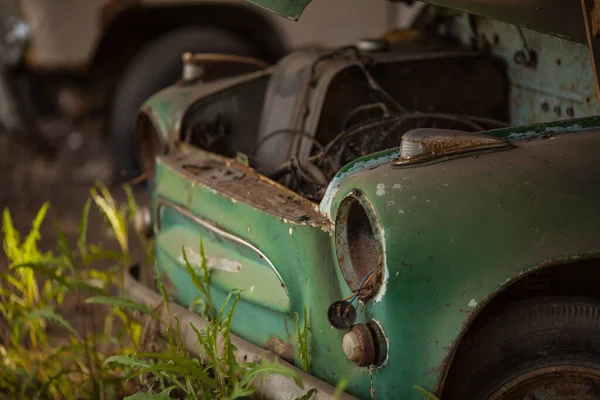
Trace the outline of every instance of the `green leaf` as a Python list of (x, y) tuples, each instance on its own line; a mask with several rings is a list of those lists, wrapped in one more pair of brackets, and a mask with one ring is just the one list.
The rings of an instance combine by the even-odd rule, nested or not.
[[(185, 250), (185, 246), (182, 246), (182, 254), (186, 270), (195, 287), (199, 290), (204, 297), (207, 304), (209, 310), (210, 320), (214, 319), (214, 313), (211, 301), (210, 294), (210, 280), (209, 276), (208, 269), (204, 270), (204, 282), (200, 277), (195, 269), (191, 265), (188, 260), (186, 251)], [(202, 265), (206, 264), (202, 246), (201, 244), (201, 255)]]
[(104, 365), (115, 363), (125, 366), (129, 367), (142, 368), (146, 368), (153, 365), (147, 361), (141, 360), (134, 356), (122, 355), (114, 355), (116, 356), (111, 356), (105, 359)]
[(32, 223), (32, 228), (30, 232), (25, 239), (22, 246), (22, 250), (25, 254), (32, 255), (38, 253), (37, 248), (37, 243), (41, 236), (40, 232), (41, 226), (46, 215), (49, 207), (49, 203), (44, 203), (38, 212)]
[(137, 213), (139, 208), (132, 190), (130, 185), (124, 183), (123, 188), (126, 194), (127, 200), (127, 205), (129, 213), (130, 220), (132, 223), (135, 218), (136, 213)]
[(294, 379), (294, 380), (298, 387), (303, 388), (304, 384), (294, 371), (282, 365), (276, 360), (270, 362), (264, 358), (260, 364), (251, 364), (252, 368), (246, 373), (242, 380), (243, 386), (249, 385), (260, 375), (264, 379), (270, 375), (275, 374)]
[(60, 315), (56, 313), (52, 308), (46, 307), (47, 308), (35, 309), (24, 315), (19, 318), (17, 322), (27, 322), (38, 319), (43, 319), (54, 323), (66, 329), (67, 330), (80, 341), (82, 340), (79, 335), (69, 322), (68, 322)]
[(419, 392), (427, 398), (427, 399), (432, 400), (439, 400), (439, 398), (432, 393), (425, 389), (419, 386), (415, 385), (412, 387)]
[(168, 294), (165, 287), (163, 282), (155, 260), (152, 260), (152, 265), (154, 270), (154, 274), (159, 293), (161, 294), (165, 308), (166, 308), (167, 314), (170, 318), (171, 314), (171, 310), (170, 310)]
[[(234, 354), (234, 347), (231, 343), (231, 325), (235, 309), (240, 298), (240, 292), (235, 291), (234, 299), (224, 324), (223, 334), (224, 336), (224, 353), (226, 358), (225, 362), (229, 369), (230, 375), (234, 375), (237, 380), (237, 376), (235, 373), (238, 368), (238, 364)], [(226, 304), (229, 302), (229, 296), (226, 300)], [(233, 291), (229, 295), (230, 297)]]
[(86, 299), (86, 303), (93, 304), (101, 304), (113, 306), (115, 307), (126, 308), (137, 310), (151, 316), (157, 320), (161, 319), (160, 315), (153, 311), (148, 307), (137, 303), (132, 300), (125, 298), (121, 298), (105, 296), (97, 296)]
[(332, 400), (337, 400), (340, 398), (344, 391), (347, 385), (348, 381), (348, 379), (346, 378), (342, 378), (338, 384), (336, 388), (336, 390), (333, 396), (332, 395)]
[(295, 399), (296, 400), (307, 400), (311, 399), (316, 392), (316, 388), (315, 390), (314, 388), (310, 390), (304, 395)]
[(302, 364), (302, 369), (306, 372), (308, 372), (308, 322), (307, 309), (305, 304), (303, 311), (303, 328), (301, 329), (299, 322), (299, 315), (295, 312), (295, 319), (297, 327), (297, 337), (300, 356)]
[(102, 196), (98, 194), (98, 192), (94, 187), (91, 191), (91, 197), (107, 219), (113, 230), (116, 238), (121, 248), (124, 253), (129, 253), (127, 235), (127, 223), (117, 208), (113, 198), (105, 185), (98, 181), (96, 185), (101, 192)]
[(75, 275), (73, 254), (68, 240), (56, 222), (54, 224), (58, 237), (58, 252), (63, 256), (64, 260), (64, 265), (71, 271), (73, 275)]
[(94, 262), (99, 261), (107, 260), (122, 261), (125, 257), (123, 253), (112, 251), (105, 251), (93, 250), (88, 252), (82, 257), (82, 261), (86, 266)]
[(89, 216), (91, 201), (88, 197), (84, 205), (82, 216), (80, 223), (78, 235), (78, 246), (81, 256), (85, 259), (87, 252), (87, 235)]
[(232, 388), (230, 395), (223, 400), (230, 400), (237, 399), (241, 397), (247, 397), (254, 393), (256, 389), (252, 387), (242, 387), (238, 381), (235, 381)]
[(68, 289), (72, 289), (72, 282), (68, 282), (67, 278), (59, 273), (61, 272), (55, 268), (48, 266), (54, 264), (49, 261), (33, 262), (26, 262), (12, 265), (10, 268), (11, 271), (22, 269), (29, 269), (39, 273), (49, 279), (57, 282)]
[[(170, 363), (178, 368), (184, 368), (188, 370), (188, 375), (196, 377), (206, 375), (207, 379), (208, 377), (203, 367), (198, 360), (194, 359), (187, 359), (186, 357), (165, 353), (142, 353), (137, 356), (142, 357), (154, 358), (165, 361), (166, 363)], [(162, 365), (161, 363), (156, 365)]]
[(5, 253), (9, 259), (13, 262), (19, 262), (18, 258), (21, 252), (20, 249), (20, 237), (19, 232), (15, 229), (9, 209), (5, 208), (3, 211), (3, 234), (4, 238), (3, 242), (3, 246)]
[(129, 396), (125, 397), (124, 400), (171, 400), (170, 394), (173, 390), (177, 388), (177, 387), (173, 385), (165, 389), (161, 392), (156, 394), (152, 392), (152, 388), (149, 389), (148, 392), (142, 393), (144, 392), (139, 392)]

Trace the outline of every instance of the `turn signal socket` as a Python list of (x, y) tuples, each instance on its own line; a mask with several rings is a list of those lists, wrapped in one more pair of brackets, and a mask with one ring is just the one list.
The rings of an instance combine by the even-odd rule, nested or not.
[(342, 348), (347, 359), (354, 362), (357, 366), (364, 367), (374, 365), (382, 365), (387, 357), (387, 341), (381, 329), (375, 321), (370, 321), (365, 324), (359, 324), (352, 326), (350, 330), (344, 336), (342, 342)]
[(359, 324), (353, 326), (349, 332), (344, 337), (342, 343), (345, 355), (348, 360), (352, 361), (357, 365), (363, 367), (373, 365), (375, 361), (375, 343), (373, 339), (373, 335), (365, 324)]

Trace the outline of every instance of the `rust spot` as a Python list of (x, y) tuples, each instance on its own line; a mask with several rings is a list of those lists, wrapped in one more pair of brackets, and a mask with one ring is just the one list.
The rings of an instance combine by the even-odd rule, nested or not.
[(328, 232), (331, 228), (331, 222), (317, 210), (314, 203), (300, 196), (296, 196), (283, 186), (263, 176), (248, 166), (215, 154), (207, 153), (177, 151), (171, 153), (165, 157), (165, 163), (187, 177), (193, 185), (198, 183), (232, 200), (246, 203), (264, 212), (275, 216), (287, 222), (318, 227)]
[(437, 367), (434, 367), (429, 370), (424, 374), (429, 375), (431, 374), (440, 372), (442, 369), (442, 365), (441, 365)]
[(293, 346), (285, 342), (276, 336), (272, 336), (264, 343), (264, 348), (272, 352), (281, 358), (291, 363), (295, 362), (294, 361), (293, 350)]
[(559, 116), (561, 115), (561, 108), (559, 106), (555, 106), (553, 110), (556, 115)]

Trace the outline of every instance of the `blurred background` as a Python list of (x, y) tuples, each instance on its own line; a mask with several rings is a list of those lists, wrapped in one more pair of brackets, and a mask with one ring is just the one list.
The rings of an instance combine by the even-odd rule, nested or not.
[[(179, 80), (182, 68), (181, 56), (185, 52), (230, 53), (254, 57), (272, 64), (291, 51), (308, 46), (333, 47), (354, 43), (361, 38), (379, 37), (409, 23), (421, 5), (381, 0), (335, 0), (315, 1), (309, 5), (299, 22), (286, 20), (241, 0), (1, 0), (0, 8), (0, 209), (9, 208), (19, 229), (25, 229), (43, 202), (51, 202), (49, 220), (55, 219), (68, 235), (76, 231), (81, 209), (95, 180), (101, 180), (111, 187), (129, 182), (139, 174), (133, 148), (132, 132), (137, 111), (146, 97)], [(45, 224), (42, 243), (55, 243), (53, 224)], [(147, 192), (139, 184), (135, 192), (142, 202), (147, 200)], [(109, 233), (102, 230), (94, 231), (93, 215), (91, 234), (101, 236)], [(116, 197), (125, 195), (120, 191), (114, 191)]]

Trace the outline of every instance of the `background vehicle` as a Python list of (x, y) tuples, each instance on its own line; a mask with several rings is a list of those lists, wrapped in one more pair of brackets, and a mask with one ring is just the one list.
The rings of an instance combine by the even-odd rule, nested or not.
[[(361, 398), (421, 398), (412, 385), (420, 385), (446, 399), (553, 399), (557, 400), (598, 398), (600, 377), (600, 310), (598, 262), (600, 255), (600, 190), (598, 185), (600, 126), (594, 65), (588, 46), (576, 41), (582, 29), (573, 29), (571, 17), (582, 11), (577, 3), (565, 3), (561, 21), (545, 19), (544, 8), (536, 20), (526, 7), (503, 14), (506, 20), (544, 30), (553, 22), (551, 35), (490, 19), (441, 8), (426, 8), (420, 31), (399, 42), (372, 41), (331, 51), (298, 51), (284, 58), (274, 67), (201, 84), (192, 77), (152, 97), (143, 105), (137, 124), (141, 161), (153, 179), (152, 231), (155, 236), (156, 265), (178, 303), (188, 307), (198, 296), (183, 267), (182, 245), (191, 263), (198, 263), (198, 237), (202, 238), (211, 269), (213, 299), (219, 307), (229, 289), (244, 289), (232, 330), (247, 341), (300, 366), (302, 356), (294, 328), (295, 314), (304, 315), (311, 332), (308, 355), (310, 374), (334, 386), (342, 377), (348, 379), (347, 392)], [(138, 291), (130, 292), (136, 300), (150, 304)], [(495, 14), (488, 1), (487, 15)]]
[[(355, 10), (341, 17), (337, 15), (336, 6), (349, 1), (334, 0), (329, 5), (313, 7), (310, 29), (280, 18), (240, 0), (141, 0), (137, 1), (113, 0), (65, 0), (49, 2), (45, 0), (4, 0), (0, 4), (3, 31), (0, 38), (2, 67), (0, 120), (6, 129), (23, 137), (27, 134), (50, 153), (57, 144), (39, 131), (38, 120), (51, 116), (61, 115), (70, 118), (76, 123), (91, 115), (107, 115), (106, 131), (110, 138), (115, 166), (121, 180), (137, 174), (131, 134), (136, 113), (143, 100), (158, 90), (175, 82), (181, 70), (181, 55), (185, 52), (229, 53), (254, 57), (268, 63), (275, 62), (289, 50), (306, 45), (337, 45), (360, 36), (376, 35), (393, 24), (385, 14), (391, 7), (384, 1), (350, 0)], [(332, 32), (328, 30), (333, 18), (347, 22)]]

